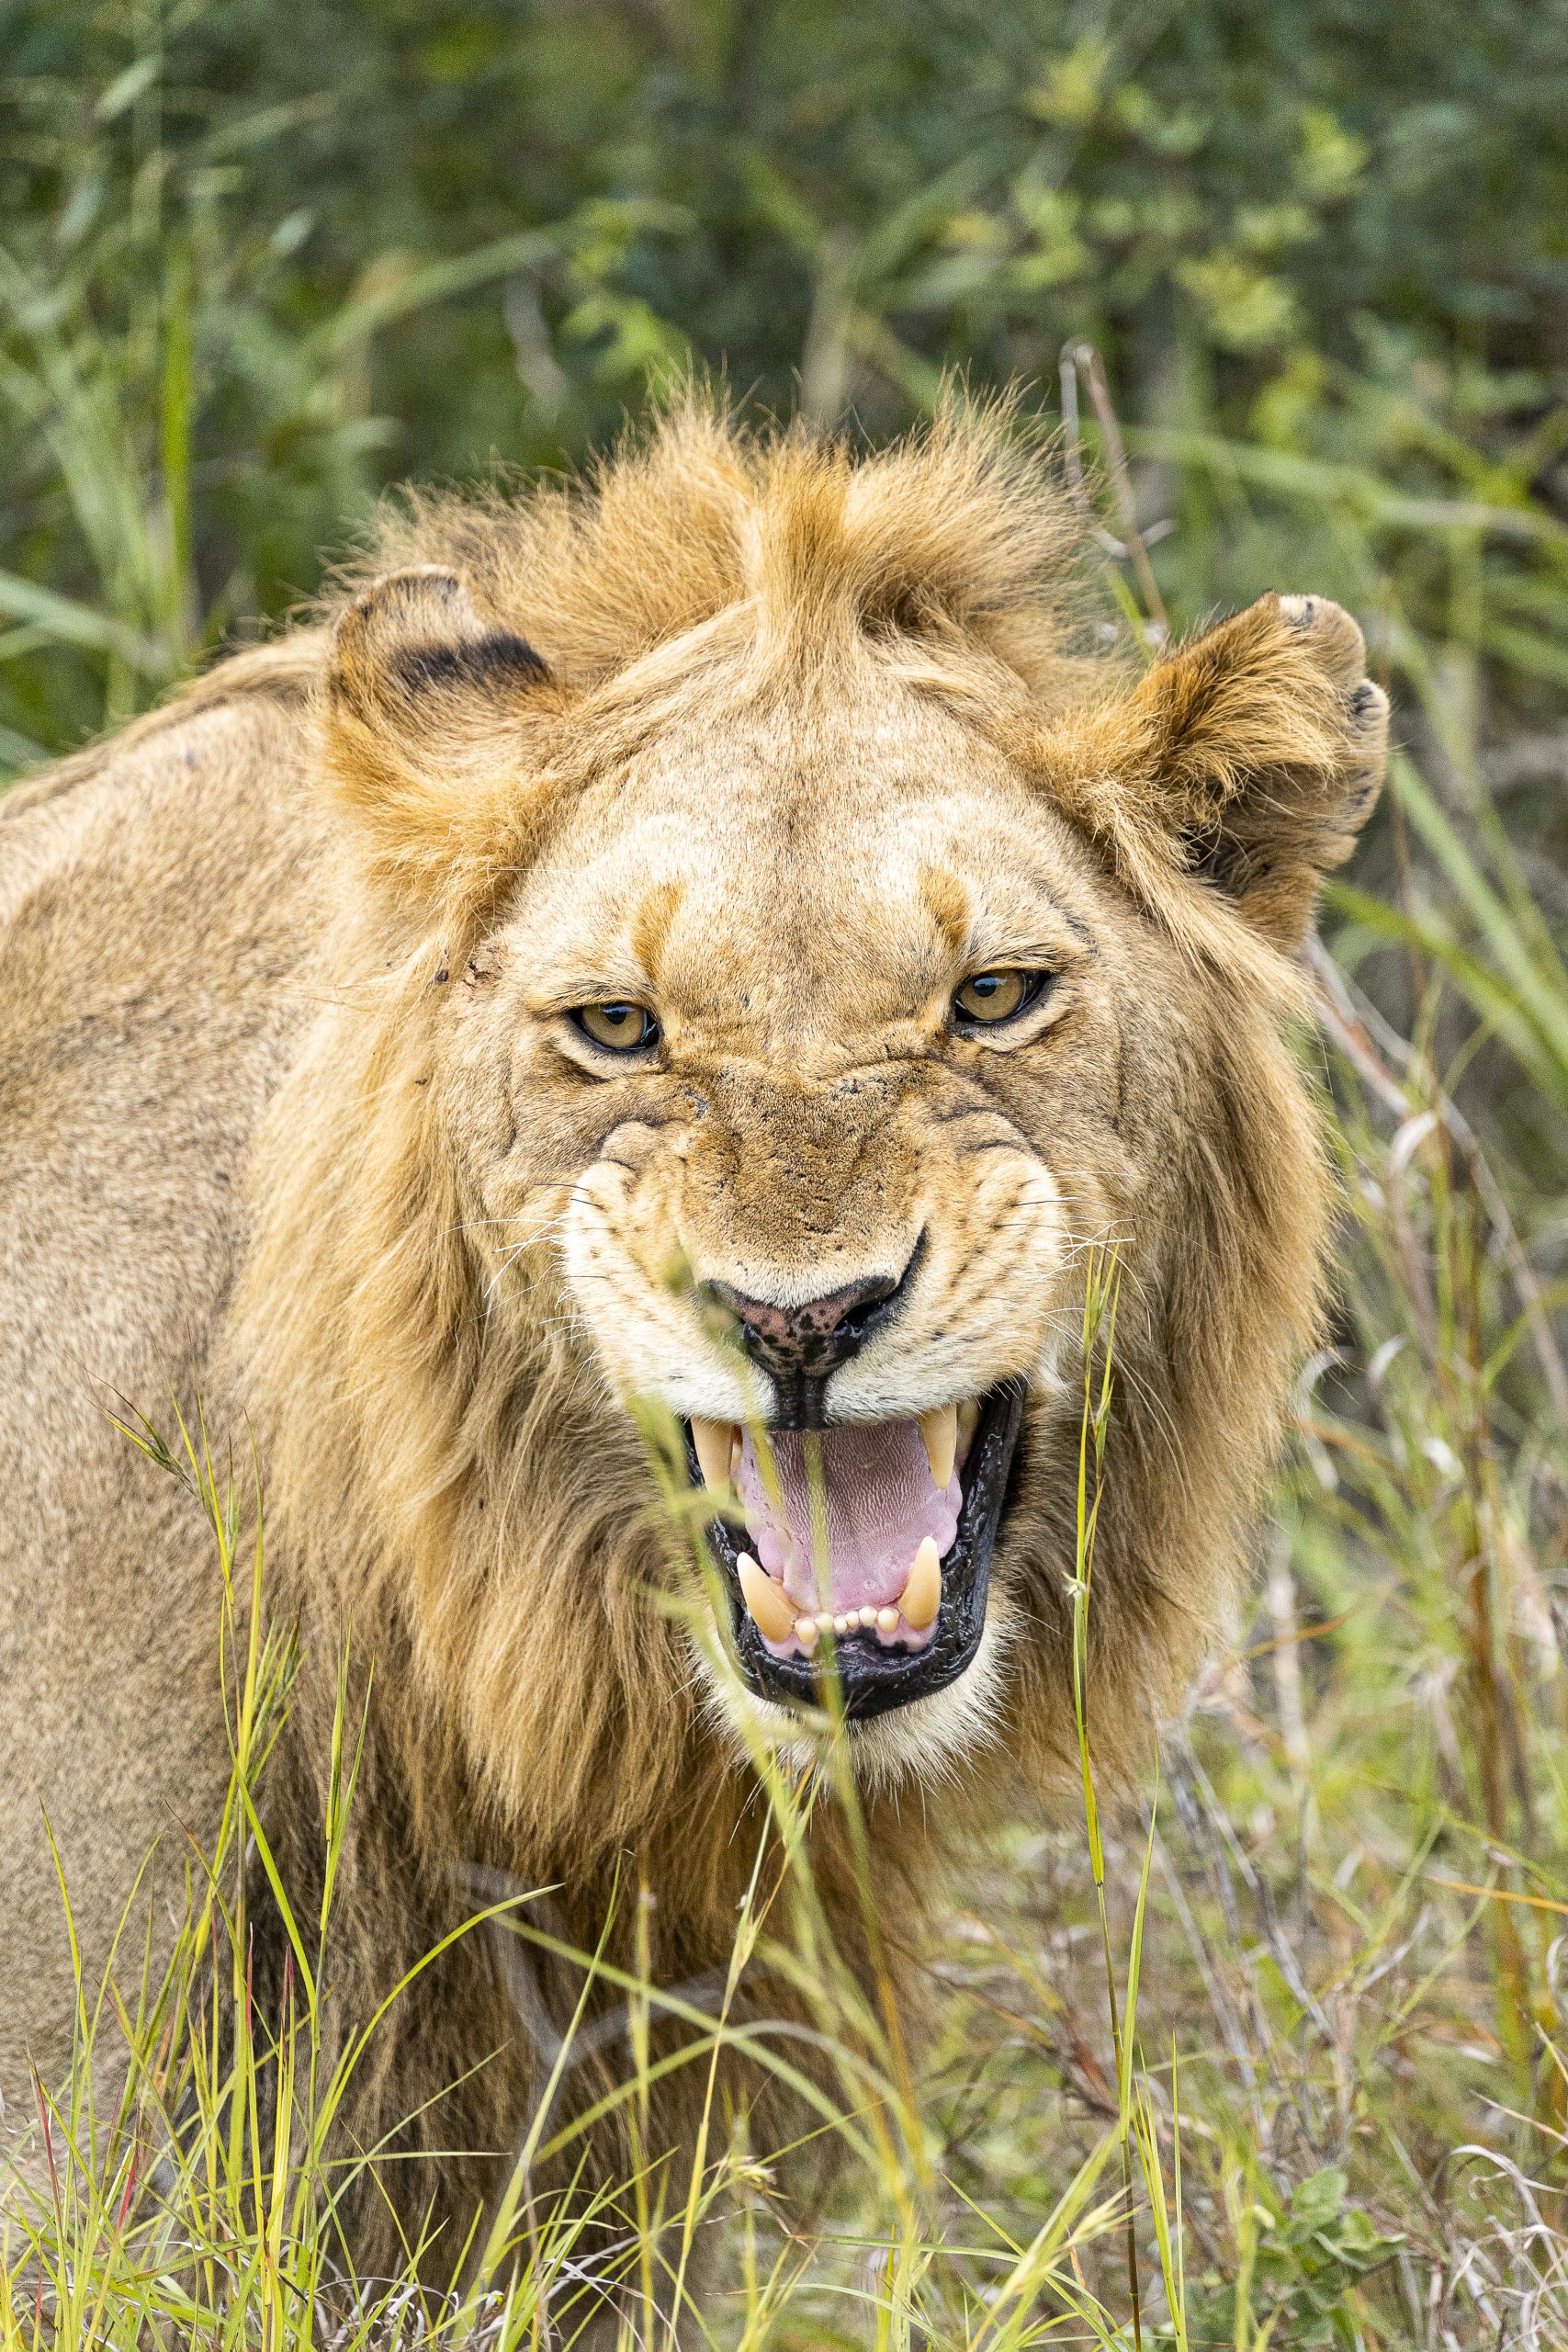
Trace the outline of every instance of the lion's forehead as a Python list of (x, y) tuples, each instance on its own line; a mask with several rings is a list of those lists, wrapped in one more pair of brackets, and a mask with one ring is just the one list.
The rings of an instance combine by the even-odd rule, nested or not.
[(1048, 949), (1055, 935), (1085, 944), (1116, 912), (1081, 845), (1046, 800), (959, 729), (920, 730), (914, 740), (886, 725), (869, 741), (809, 735), (795, 754), (781, 732), (701, 743), (677, 737), (582, 795), (526, 883), (515, 909), (516, 933), (534, 965), (625, 972), (706, 1002), (761, 992), (799, 1006), (805, 995), (886, 993), (888, 1012), (937, 981), (955, 958)]

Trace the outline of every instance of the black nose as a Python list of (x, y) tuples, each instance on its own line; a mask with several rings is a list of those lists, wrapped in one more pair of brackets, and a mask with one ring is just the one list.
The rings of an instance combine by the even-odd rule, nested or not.
[(775, 1378), (784, 1390), (823, 1382), (833, 1370), (854, 1355), (871, 1336), (892, 1319), (903, 1303), (923, 1250), (923, 1235), (899, 1274), (870, 1276), (802, 1302), (784, 1306), (750, 1295), (722, 1282), (709, 1283), (706, 1290), (736, 1317), (742, 1345), (750, 1357)]

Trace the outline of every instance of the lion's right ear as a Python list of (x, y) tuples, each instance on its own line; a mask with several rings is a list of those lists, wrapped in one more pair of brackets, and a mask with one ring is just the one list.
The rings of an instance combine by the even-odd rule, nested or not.
[(1156, 662), (1135, 686), (1062, 722), (1046, 738), (1045, 763), (1061, 802), (1095, 835), (1122, 879), (1148, 909), (1194, 944), (1226, 937), (1208, 921), (1208, 909), (1234, 910), (1251, 933), (1291, 956), (1299, 955), (1313, 922), (1324, 876), (1348, 858), (1376, 799), (1386, 759), (1389, 709), (1386, 695), (1365, 677), (1366, 648), (1351, 616), (1324, 597), (1269, 595)]
[(323, 752), (338, 798), (356, 820), (371, 876), (395, 907), (419, 919), (437, 911), (448, 919), (475, 914), (516, 860), (536, 811), (541, 726), (560, 712), (561, 698), (542, 659), (524, 639), (481, 617), (459, 577), (438, 566), (394, 571), (360, 592), (337, 622), (325, 683)]

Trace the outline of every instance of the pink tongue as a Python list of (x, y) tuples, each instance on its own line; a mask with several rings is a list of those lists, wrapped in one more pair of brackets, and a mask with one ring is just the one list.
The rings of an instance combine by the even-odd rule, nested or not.
[[(791, 1599), (808, 1613), (827, 1606), (836, 1612), (897, 1602), (920, 1542), (929, 1534), (944, 1555), (956, 1534), (963, 1493), (956, 1472), (944, 1493), (934, 1487), (918, 1422), (908, 1420), (834, 1428), (813, 1434), (773, 1430), (768, 1438), (783, 1505), (782, 1519), (749, 1430), (744, 1437), (738, 1480), (748, 1530), (761, 1566), (783, 1582)], [(819, 1594), (813, 1551), (812, 1513), (807, 1465), (807, 1446), (819, 1447), (826, 1502), (829, 1567), (826, 1594)]]

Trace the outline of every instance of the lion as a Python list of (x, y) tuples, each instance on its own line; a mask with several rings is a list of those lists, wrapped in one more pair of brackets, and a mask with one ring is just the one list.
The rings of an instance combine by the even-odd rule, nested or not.
[[(298, 1679), (262, 1789), (269, 1852), (300, 1921), (315, 1917), (340, 1678), (365, 1747), (339, 1876), (329, 2005), (341, 2042), (494, 1886), (548, 1890), (552, 1943), (630, 1966), (649, 1905), (659, 1983), (723, 1981), (754, 1853), (760, 1770), (848, 1756), (894, 1971), (971, 1841), (1076, 1754), (1070, 1659), (1087, 1270), (1112, 1252), (1120, 1277), (1108, 1475), (1097, 1537), (1087, 1703), (1101, 1770), (1133, 1774), (1235, 1606), (1294, 1368), (1319, 1327), (1332, 1197), (1318, 1108), (1299, 1060), (1303, 956), (1323, 876), (1348, 856), (1379, 790), (1388, 717), (1354, 621), (1321, 597), (1275, 594), (1138, 667), (1083, 603), (1084, 526), (1013, 408), (953, 401), (919, 434), (875, 453), (800, 426), (756, 430), (691, 397), (574, 486), (409, 499), (314, 621), (220, 663), (154, 712), (0, 804), (0, 1227), (5, 1233), (0, 1594), (0, 2088), (13, 2132), (71, 2068), (75, 1992), (54, 1853), (91, 1984), (136, 1886), (166, 1939), (171, 1883), (215, 1826), (230, 1773), (211, 1531), (118, 1422), (179, 1413), (261, 1464), (268, 1612), (299, 1633)], [(482, 1936), (462, 1934), (385, 2016), (342, 2125), (355, 2149), (397, 2151), (346, 2222), (367, 2259), (388, 2211), (450, 2250), (495, 2196), (539, 2097), (545, 2044)], [(816, 1802), (807, 1839), (827, 1917), (869, 1968), (845, 1804)], [(665, 1415), (707, 1566), (657, 1496), (648, 1416)], [(653, 2094), (656, 2146), (688, 2144), (704, 2069), (671, 2069)], [(277, 1917), (255, 1914), (255, 1998), (274, 1997), (290, 1962)], [(741, 1980), (734, 2015), (766, 2023), (792, 1996), (764, 1974)], [(581, 1982), (563, 1960), (528, 1980), (561, 2027)], [(605, 2127), (592, 2160), (607, 2180), (625, 2154)]]

